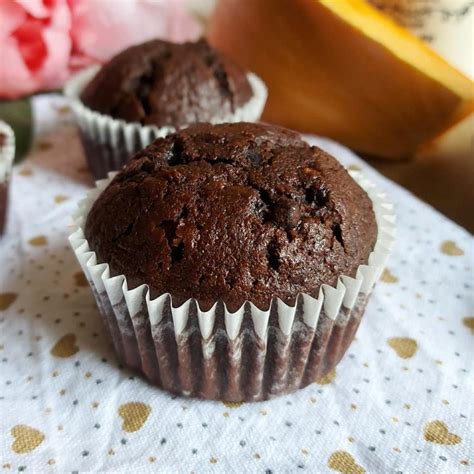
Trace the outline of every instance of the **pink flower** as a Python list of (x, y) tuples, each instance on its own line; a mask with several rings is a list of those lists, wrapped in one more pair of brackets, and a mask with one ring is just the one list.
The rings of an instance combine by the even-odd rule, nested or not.
[(94, 62), (103, 62), (121, 50), (152, 38), (160, 38), (178, 42), (197, 38), (201, 31), (199, 25), (186, 11), (182, 0), (0, 0), (0, 98), (14, 98), (42, 90), (56, 89), (62, 86), (72, 70)]
[(133, 44), (138, 44), (153, 38), (159, 38), (177, 42), (195, 39), (199, 36), (201, 29), (199, 25), (186, 11), (182, 0), (129, 0), (125, 1), (109, 0), (70, 0), (73, 18), (72, 31), (74, 61), (86, 62), (103, 62), (120, 51)]
[(18, 0), (14, 2), (10, 0), (1, 0), (0, 8), (0, 97), (13, 98), (40, 90), (56, 88), (62, 85), (69, 73), (69, 60), (71, 48), (70, 30), (71, 20), (70, 10), (66, 0)]

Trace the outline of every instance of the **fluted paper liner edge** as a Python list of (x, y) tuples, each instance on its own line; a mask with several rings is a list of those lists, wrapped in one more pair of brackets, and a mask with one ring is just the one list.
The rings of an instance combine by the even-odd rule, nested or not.
[[(378, 228), (376, 243), (366, 265), (360, 265), (354, 278), (342, 274), (335, 287), (323, 284), (317, 298), (303, 293), (299, 294), (294, 305), (288, 305), (278, 298), (273, 299), (268, 310), (261, 310), (248, 300), (236, 312), (230, 312), (223, 302), (216, 302), (209, 311), (202, 311), (197, 301), (191, 298), (175, 308), (172, 303), (172, 295), (167, 293), (152, 299), (147, 285), (129, 289), (125, 275), (111, 276), (108, 264), (97, 262), (96, 254), (90, 248), (84, 234), (85, 220), (94, 202), (117, 173), (110, 173), (107, 179), (97, 181), (96, 186), (80, 204), (74, 218), (75, 229), (68, 239), (93, 289), (101, 312), (107, 314), (107, 305), (117, 321), (112, 321), (123, 338), (131, 338), (138, 347), (134, 349), (142, 357), (137, 327), (143, 324), (143, 310), (147, 315), (153, 340), (153, 328), (157, 328), (162, 320), (170, 322), (177, 346), (178, 357), (187, 357), (183, 365), (192, 364), (187, 353), (181, 355), (179, 344), (190, 345), (190, 325), (195, 324), (202, 341), (203, 362), (211, 360), (216, 350), (217, 332), (225, 337), (235, 354), (230, 357), (240, 361), (242, 347), (238, 336), (249, 330), (249, 320), (253, 326), (253, 344), (259, 347), (253, 352), (263, 360), (255, 361), (256, 385), (263, 384), (266, 353), (273, 351), (273, 357), (277, 357), (289, 372), (289, 345), (304, 322), (305, 331), (311, 331), (311, 341), (319, 337), (323, 342), (315, 344), (325, 349), (331, 334), (324, 333), (323, 326), (338, 326), (341, 334), (337, 334), (339, 349), (330, 354), (315, 353), (316, 362), (308, 360), (312, 355), (307, 348), (304, 356), (297, 354), (297, 358), (307, 358), (299, 362), (302, 367), (296, 381), (280, 387), (273, 384), (273, 389), (268, 391), (257, 390), (245, 397), (238, 389), (224, 395), (214, 388), (211, 394), (205, 391), (198, 395), (207, 398), (226, 398), (234, 401), (263, 399), (296, 389), (309, 383), (307, 373), (318, 373), (337, 364), (353, 338), (369, 295), (384, 267), (394, 241), (395, 219), (393, 207), (371, 181), (355, 171), (348, 172), (368, 194), (372, 202)], [(192, 392), (182, 387), (174, 387), (172, 382), (161, 382), (157, 385), (188, 395)], [(146, 370), (136, 360), (135, 365), (153, 380), (153, 370)], [(127, 318), (131, 319), (125, 336), (122, 324)], [(344, 335), (344, 329), (353, 319), (350, 335)], [(323, 356), (330, 358), (321, 369)], [(272, 344), (267, 344), (270, 331), (272, 335)], [(237, 366), (232, 369), (239, 373), (240, 366), (234, 361)], [(279, 378), (291, 379), (286, 373)], [(163, 355), (156, 355), (157, 359), (163, 361)], [(218, 330), (216, 319), (222, 321)], [(127, 350), (122, 345), (118, 352)], [(310, 363), (316, 366), (313, 372)], [(113, 328), (109, 328), (113, 337)]]
[(15, 137), (12, 129), (7, 123), (0, 120), (0, 134), (4, 134), (6, 137), (5, 143), (0, 148), (0, 183), (6, 183), (10, 176), (12, 170), (15, 152)]

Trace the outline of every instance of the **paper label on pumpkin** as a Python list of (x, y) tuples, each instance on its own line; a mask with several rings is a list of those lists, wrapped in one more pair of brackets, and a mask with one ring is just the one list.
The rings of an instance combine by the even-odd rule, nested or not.
[(474, 52), (474, 3), (470, 0), (368, 0), (372, 4), (426, 42), (437, 52), (453, 65), (472, 78), (474, 78), (474, 63), (472, 59)]

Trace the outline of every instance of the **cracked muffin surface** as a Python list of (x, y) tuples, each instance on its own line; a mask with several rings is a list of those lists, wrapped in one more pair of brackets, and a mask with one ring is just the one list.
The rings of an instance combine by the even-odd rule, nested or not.
[(246, 72), (213, 48), (204, 40), (191, 43), (176, 44), (160, 40), (153, 40), (125, 50), (106, 63), (82, 92), (81, 99), (86, 106), (98, 112), (129, 122), (139, 122), (145, 125), (170, 126), (178, 128), (191, 123), (211, 121), (216, 118), (227, 117), (252, 97), (252, 89), (247, 79)]
[(278, 127), (260, 124), (237, 123), (220, 125), (198, 124), (158, 140), (134, 156), (97, 199), (88, 215), (85, 231), (91, 249), (96, 252), (99, 262), (109, 263), (113, 274), (124, 274), (133, 287), (147, 282), (155, 296), (169, 291), (177, 305), (192, 297), (197, 299), (203, 309), (208, 309), (218, 300), (224, 301), (232, 312), (248, 300), (261, 309), (267, 309), (274, 296), (291, 305), (301, 291), (317, 298), (321, 284), (335, 285), (340, 275), (354, 276), (358, 266), (366, 263), (376, 241), (377, 227), (370, 199), (335, 159), (318, 148), (309, 146), (297, 133)]

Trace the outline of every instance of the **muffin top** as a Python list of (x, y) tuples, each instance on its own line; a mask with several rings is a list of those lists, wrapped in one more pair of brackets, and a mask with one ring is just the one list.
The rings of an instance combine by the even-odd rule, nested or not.
[(159, 40), (152, 41), (126, 49), (106, 63), (81, 94), (81, 99), (86, 106), (101, 113), (130, 122), (140, 122), (148, 125), (181, 127), (190, 123), (211, 121), (215, 118), (225, 118), (249, 100), (253, 93), (245, 72), (213, 48), (204, 40), (192, 43), (177, 44)]
[(195, 297), (203, 309), (208, 309), (216, 300), (223, 300), (231, 311), (238, 309), (246, 299), (262, 309), (267, 309), (273, 296), (277, 296), (288, 304), (293, 304), (299, 291), (317, 297), (321, 284), (335, 285), (340, 274), (355, 276), (358, 265), (366, 263), (376, 241), (377, 227), (370, 199), (335, 159), (317, 147), (311, 147), (294, 132), (270, 125), (243, 123), (216, 125), (198, 124), (156, 141), (133, 157), (95, 202), (87, 218), (85, 234), (99, 261), (109, 263), (113, 274), (125, 274), (131, 286), (148, 283), (154, 296), (167, 292), (172, 293), (174, 305)]

